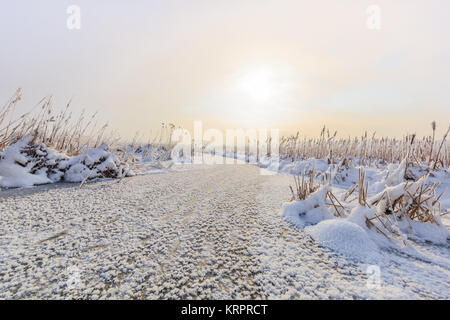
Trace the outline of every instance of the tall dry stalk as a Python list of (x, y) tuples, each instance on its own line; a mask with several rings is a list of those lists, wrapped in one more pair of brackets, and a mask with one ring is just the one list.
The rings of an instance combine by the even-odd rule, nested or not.
[(295, 188), (295, 193), (294, 190), (291, 185), (290, 188), (292, 195), (292, 199), (290, 200), (304, 200), (309, 197), (309, 195), (313, 193), (318, 189), (320, 185), (319, 184), (315, 184), (314, 179), (316, 171), (315, 167), (314, 169), (310, 171), (309, 175), (309, 179), (305, 179), (305, 173), (304, 169), (301, 175), (294, 176)]
[[(436, 156), (434, 163), (433, 170), (435, 170), (439, 161), (439, 155), (443, 145), (446, 140), (448, 134), (450, 130), (450, 126), (449, 126), (442, 140), (437, 153)], [(444, 166), (444, 163), (441, 164)]]
[(432, 159), (433, 149), (434, 144), (435, 140), (436, 123), (435, 121), (432, 121), (431, 125), (433, 133), (432, 134), (432, 139), (430, 147), (430, 152), (428, 162), (428, 167), (430, 164)]

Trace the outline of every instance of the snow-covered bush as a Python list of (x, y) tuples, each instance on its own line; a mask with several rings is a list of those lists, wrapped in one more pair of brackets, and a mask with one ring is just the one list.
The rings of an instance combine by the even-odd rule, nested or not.
[(59, 166), (60, 169), (66, 169), (64, 175), (64, 180), (70, 182), (79, 182), (86, 179), (109, 178), (118, 178), (132, 174), (132, 173), (127, 163), (122, 163), (118, 158), (118, 157), (111, 152), (106, 144), (102, 144), (97, 148), (89, 149), (80, 155), (72, 157), (69, 159), (62, 161)]
[(51, 183), (60, 181), (77, 182), (101, 178), (117, 178), (131, 175), (133, 174), (127, 163), (121, 162), (116, 155), (111, 152), (105, 144), (98, 147), (88, 149), (80, 155), (69, 157), (46, 146), (42, 143), (34, 144), (30, 136), (25, 136), (24, 138), (13, 144), (0, 153), (0, 186), (9, 188), (12, 187), (29, 187), (35, 185)]
[[(35, 147), (33, 153), (29, 143), (29, 137), (25, 137), (25, 138), (10, 146), (4, 151), (0, 153), (0, 186), (5, 187), (27, 187), (39, 184), (51, 183), (53, 181), (49, 178), (48, 171), (54, 172), (56, 162), (53, 161), (52, 156), (58, 158), (57, 154), (49, 154), (43, 151), (43, 147), (40, 145)], [(44, 166), (48, 162), (49, 167)]]

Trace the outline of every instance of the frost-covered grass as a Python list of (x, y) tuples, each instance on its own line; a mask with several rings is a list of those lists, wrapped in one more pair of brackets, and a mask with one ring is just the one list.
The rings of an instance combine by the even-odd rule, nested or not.
[(99, 127), (96, 123), (96, 113), (87, 118), (84, 109), (77, 119), (70, 108), (71, 100), (60, 112), (56, 111), (53, 101), (51, 96), (45, 97), (29, 111), (19, 116), (14, 115), (15, 108), (22, 98), (22, 92), (19, 88), (15, 93), (0, 110), (0, 151), (22, 139), (27, 135), (32, 136), (34, 144), (44, 144), (48, 147), (71, 156), (80, 154), (88, 148), (95, 148), (104, 143), (111, 145), (115, 145), (118, 141), (118, 137), (112, 134), (107, 134), (107, 123)]

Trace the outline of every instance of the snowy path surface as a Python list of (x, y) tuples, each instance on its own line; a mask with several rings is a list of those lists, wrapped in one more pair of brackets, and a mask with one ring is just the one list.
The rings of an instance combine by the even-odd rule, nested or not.
[(249, 165), (219, 165), (215, 166), (193, 166), (188, 169), (138, 176), (117, 181), (106, 181), (87, 184), (81, 190), (77, 184), (62, 184), (19, 190), (0, 191), (0, 298), (135, 298), (139, 299), (198, 298), (293, 298), (297, 299), (358, 298), (450, 298), (450, 246), (423, 245), (422, 249), (433, 255), (439, 263), (391, 252), (383, 252), (384, 259), (380, 261), (381, 287), (372, 289), (367, 288), (366, 266), (347, 259), (319, 246), (306, 234), (281, 220), (280, 215), (281, 204), (289, 199), (290, 176), (282, 174), (270, 176), (259, 175), (259, 168)]

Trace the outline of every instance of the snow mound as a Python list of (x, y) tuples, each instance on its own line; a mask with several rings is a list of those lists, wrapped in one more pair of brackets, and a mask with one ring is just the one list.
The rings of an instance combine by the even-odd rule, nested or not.
[[(389, 234), (384, 225), (379, 222), (375, 217), (377, 216), (377, 208), (375, 207), (370, 208), (360, 205), (353, 208), (349, 216), (345, 220), (351, 223), (358, 225), (377, 246), (386, 248), (391, 247), (402, 248), (402, 242), (397, 239), (389, 238), (391, 239), (386, 238), (380, 231), (385, 234)], [(371, 224), (368, 224), (368, 221), (371, 221)]]
[(30, 187), (35, 185), (51, 183), (60, 181), (79, 182), (100, 178), (117, 178), (125, 176), (129, 176), (133, 174), (128, 165), (122, 162), (110, 151), (106, 145), (102, 145), (97, 148), (87, 150), (83, 153), (77, 156), (69, 157), (50, 148), (42, 144), (34, 144), (29, 136), (27, 136), (0, 152), (0, 187), (10, 188), (19, 187)]
[(348, 257), (365, 262), (377, 261), (379, 259), (379, 255), (377, 245), (371, 240), (366, 231), (357, 224), (341, 219), (323, 221), (314, 226), (307, 227), (305, 230), (316, 241), (323, 246), (340, 253)]
[(333, 218), (332, 214), (329, 210), (325, 203), (326, 194), (328, 190), (327, 187), (322, 187), (305, 200), (297, 200), (283, 204), (281, 217), (298, 228), (302, 229), (310, 225), (314, 225), (324, 220)]
[(126, 163), (121, 163), (117, 156), (110, 152), (106, 144), (103, 144), (97, 148), (89, 149), (82, 154), (61, 162), (59, 166), (60, 169), (66, 169), (64, 176), (64, 181), (73, 182), (80, 182), (86, 179), (91, 180), (101, 178), (119, 178), (125, 176), (130, 175), (131, 171)]

